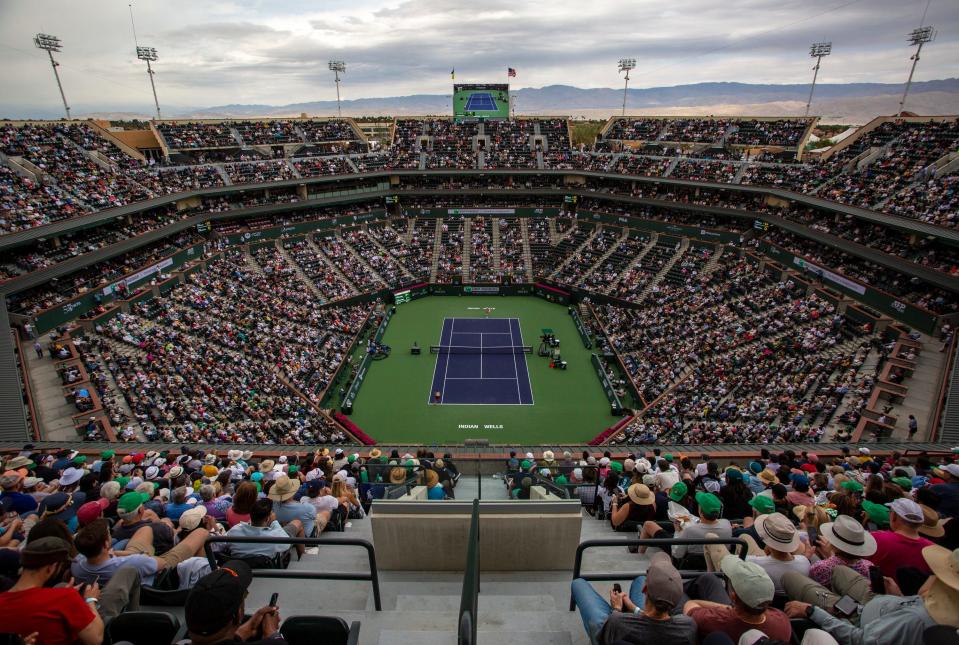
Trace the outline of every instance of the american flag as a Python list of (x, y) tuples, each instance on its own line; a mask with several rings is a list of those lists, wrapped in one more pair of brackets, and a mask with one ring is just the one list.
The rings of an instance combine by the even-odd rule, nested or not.
[(508, 70), (508, 77), (516, 77), (517, 75), (516, 70), (513, 68), (509, 67)]

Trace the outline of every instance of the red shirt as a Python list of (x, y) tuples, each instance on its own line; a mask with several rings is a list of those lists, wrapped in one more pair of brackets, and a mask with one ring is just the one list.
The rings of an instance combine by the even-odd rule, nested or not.
[(791, 641), (792, 631), (790, 620), (782, 611), (770, 608), (765, 611), (765, 621), (761, 624), (755, 624), (747, 623), (738, 618), (730, 605), (726, 607), (703, 607), (692, 610), (688, 615), (696, 622), (700, 640), (712, 633), (719, 631), (726, 633), (735, 644), (743, 634), (751, 629), (756, 629), (764, 633), (771, 639), (787, 642)]
[(4, 632), (11, 632), (25, 636), (38, 631), (37, 645), (64, 645), (78, 642), (78, 634), (95, 619), (96, 615), (75, 589), (69, 588), (34, 588), (21, 591), (0, 593), (0, 623)]
[(877, 543), (877, 552), (868, 558), (879, 567), (883, 575), (895, 578), (897, 567), (916, 567), (921, 571), (928, 574), (931, 570), (922, 555), (922, 549), (933, 544), (930, 540), (921, 537), (916, 539), (905, 536), (890, 530), (871, 532)]

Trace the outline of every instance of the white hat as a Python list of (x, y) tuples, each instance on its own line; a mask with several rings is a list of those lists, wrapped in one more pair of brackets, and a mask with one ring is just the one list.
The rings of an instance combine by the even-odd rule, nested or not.
[(890, 510), (900, 517), (909, 522), (916, 523), (922, 523), (925, 517), (921, 508), (915, 501), (907, 498), (898, 498), (889, 504)]
[(234, 461), (240, 460), (243, 454), (243, 450), (235, 449), (233, 450), (229, 450), (227, 454), (229, 460)]
[(869, 455), (870, 453), (870, 449), (866, 447), (860, 447), (858, 450), (859, 454), (865, 455)]
[(314, 468), (307, 473), (305, 477), (305, 481), (309, 482), (320, 478), (322, 475), (322, 471), (318, 468)]
[(550, 469), (548, 468), (541, 468), (539, 472), (540, 475), (544, 477), (548, 477), (550, 474)]
[(80, 480), (83, 476), (83, 470), (71, 467), (63, 471), (59, 479), (61, 486), (69, 486), (74, 484)]
[(166, 458), (160, 457), (159, 457), (152, 463), (159, 468), (160, 467), (164, 466), (166, 463)]
[(602, 457), (599, 461), (599, 465), (602, 466), (608, 466), (611, 460), (607, 457)]
[(959, 463), (952, 463), (941, 466), (940, 469), (950, 474), (951, 476), (959, 478)]
[(205, 506), (201, 505), (197, 505), (192, 508), (182, 513), (178, 522), (180, 527), (185, 530), (192, 530), (197, 528), (207, 514), (207, 510)]
[(525, 456), (526, 459), (533, 459), (535, 458), (533, 453), (531, 452), (527, 452)]
[(755, 520), (754, 525), (758, 534), (768, 547), (780, 552), (791, 553), (797, 549), (801, 540), (795, 526), (787, 517), (780, 513), (760, 514)]
[(286, 464), (288, 460), (287, 456), (285, 455), (281, 455), (278, 460), (280, 464)]
[(152, 480), (158, 478), (159, 474), (159, 468), (156, 466), (149, 466), (145, 471), (145, 478), (148, 480)]
[(547, 450), (543, 452), (543, 456), (544, 460), (549, 461), (555, 460), (554, 459), (554, 455), (553, 451), (549, 450)]
[(572, 474), (573, 478), (577, 480), (582, 480), (583, 476), (583, 473), (582, 468), (577, 468), (573, 469)]
[(839, 515), (834, 522), (821, 524), (819, 528), (820, 532), (827, 541), (842, 552), (861, 557), (869, 557), (877, 551), (877, 543), (871, 534), (863, 529), (862, 525), (849, 516)]

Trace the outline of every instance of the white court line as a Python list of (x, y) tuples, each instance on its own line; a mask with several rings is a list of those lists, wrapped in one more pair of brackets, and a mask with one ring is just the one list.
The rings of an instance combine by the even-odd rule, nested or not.
[(515, 380), (515, 377), (483, 377), (479, 378), (473, 377), (447, 377), (446, 380)]
[[(448, 366), (451, 354), (448, 351), (447, 356), (446, 364), (444, 369), (443, 384), (441, 392), (441, 396), (440, 403), (443, 404), (445, 396), (445, 389), (446, 381), (448, 370)], [(452, 340), (454, 333), (455, 322), (455, 318), (450, 319), (451, 323), (450, 338)], [(444, 327), (445, 325), (445, 319), (444, 321)]]
[[(535, 400), (533, 394), (533, 390), (531, 380), (531, 376), (529, 372), (529, 367), (524, 353), (523, 358), (524, 364), (526, 365), (527, 377), (527, 381), (530, 387), (531, 403), (528, 405), (535, 405)], [(515, 320), (517, 324), (516, 327), (519, 332), (520, 336), (520, 346), (523, 342), (522, 330), (519, 318), (512, 318), (509, 320)], [(510, 324), (511, 336), (512, 339), (512, 324)]]
[[(518, 376), (518, 367), (516, 361), (516, 355), (515, 350), (513, 354), (514, 372), (514, 379), (517, 387), (518, 403), (522, 405), (522, 399)], [(515, 341), (513, 336), (513, 332), (512, 323), (508, 322), (511, 346), (512, 344), (515, 348)]]
[(482, 351), (483, 345), (484, 333), (480, 333), (480, 373), (480, 380), (484, 379), (483, 378), (483, 366), (484, 360)]

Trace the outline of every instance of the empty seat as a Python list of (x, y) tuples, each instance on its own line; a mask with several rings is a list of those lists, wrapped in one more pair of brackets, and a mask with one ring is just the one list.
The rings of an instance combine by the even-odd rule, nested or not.
[(133, 611), (120, 614), (110, 621), (106, 628), (104, 643), (117, 643), (125, 641), (139, 645), (169, 645), (179, 638), (181, 627), (179, 620), (173, 615), (163, 612), (141, 611)]
[(342, 618), (330, 616), (296, 616), (285, 619), (279, 631), (290, 645), (312, 645), (319, 643), (326, 645), (355, 645), (358, 641), (360, 623), (356, 620), (349, 626)]

